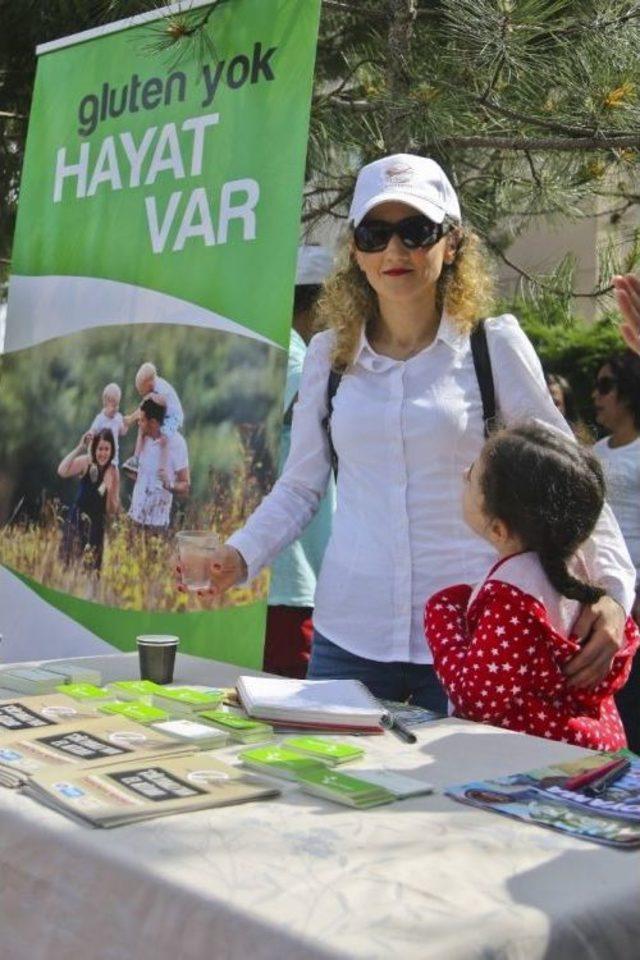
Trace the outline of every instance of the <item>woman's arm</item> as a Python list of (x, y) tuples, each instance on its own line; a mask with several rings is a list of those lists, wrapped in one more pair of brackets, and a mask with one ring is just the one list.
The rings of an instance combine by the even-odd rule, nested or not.
[(305, 360), (292, 422), (290, 452), (281, 476), (269, 494), (249, 518), (243, 528), (232, 535), (226, 543), (239, 553), (247, 568), (247, 579), (251, 579), (283, 549), (297, 538), (316, 512), (326, 487), (330, 473), (330, 459), (328, 439), (323, 423), (327, 410), (327, 386), (329, 374), (332, 337), (331, 333), (322, 333), (312, 339)]
[(70, 478), (78, 475), (84, 472), (89, 464), (90, 458), (86, 452), (87, 440), (89, 434), (84, 434), (83, 437), (76, 447), (67, 454), (60, 463), (57, 470), (59, 476), (63, 478)]
[(107, 514), (111, 516), (117, 514), (120, 509), (120, 499), (119, 497), (120, 483), (119, 471), (112, 465), (110, 465), (105, 476), (107, 492), (107, 499), (106, 506)]

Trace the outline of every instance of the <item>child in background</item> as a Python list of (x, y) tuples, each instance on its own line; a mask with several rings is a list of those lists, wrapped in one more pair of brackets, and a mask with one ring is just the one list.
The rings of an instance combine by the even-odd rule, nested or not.
[(579, 579), (580, 559), (576, 551), (592, 532), (604, 504), (605, 487), (601, 466), (591, 453), (562, 434), (541, 425), (532, 423), (500, 432), (487, 442), (478, 461), (467, 472), (463, 503), (465, 521), (476, 532), (494, 545), (500, 558), (477, 588), (461, 584), (441, 591), (428, 600), (425, 612), (425, 631), (437, 671), (458, 716), (589, 748), (615, 750), (627, 744), (612, 694), (625, 684), (640, 637), (633, 620), (627, 619), (624, 647), (615, 657), (608, 677), (590, 689), (571, 688), (561, 668), (580, 648), (571, 631), (583, 603), (593, 603), (606, 592)]
[[(177, 393), (172, 385), (157, 374), (157, 370), (153, 363), (145, 362), (138, 369), (135, 380), (136, 390), (143, 399), (149, 396), (157, 403), (165, 408), (165, 416), (161, 429), (160, 441), (165, 449), (167, 439), (182, 428), (184, 420), (183, 408)], [(144, 438), (139, 429), (134, 454), (122, 467), (133, 473), (137, 473), (139, 457)], [(165, 461), (166, 455), (163, 448), (161, 459), (161, 470), (166, 469)], [(139, 416), (139, 407), (129, 418), (138, 420)]]
[(110, 430), (113, 436), (115, 447), (115, 454), (112, 461), (114, 466), (118, 468), (119, 444), (119, 438), (127, 433), (131, 418), (123, 416), (119, 409), (121, 398), (121, 390), (117, 383), (110, 383), (105, 386), (102, 394), (103, 408), (95, 417), (88, 431), (92, 437), (98, 435), (101, 431), (106, 429)]

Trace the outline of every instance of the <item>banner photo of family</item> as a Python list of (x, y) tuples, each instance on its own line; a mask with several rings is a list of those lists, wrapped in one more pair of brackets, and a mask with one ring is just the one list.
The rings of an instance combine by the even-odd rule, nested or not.
[[(280, 401), (285, 356), (282, 350), (231, 334), (173, 326), (161, 328), (144, 325), (85, 331), (0, 358), (0, 376), (3, 387), (0, 401), (0, 563), (48, 587), (101, 604), (133, 610), (170, 611), (199, 608), (200, 600), (175, 590), (175, 532), (181, 529), (213, 530), (222, 540), (241, 524), (275, 480), (281, 420)], [(231, 605), (265, 599), (268, 581), (267, 573), (247, 587), (233, 590), (212, 605)]]
[[(261, 665), (269, 572), (220, 599), (177, 591), (177, 534), (194, 529), (223, 540), (239, 527), (274, 483), (277, 466), (316, 40), (320, 0), (238, 0), (211, 8), (205, 18), (206, 38), (175, 62), (154, 39), (164, 24), (161, 9), (41, 46), (22, 175), (4, 353), (0, 358), (0, 583), (2, 596), (20, 595), (19, 603), (1, 605), (0, 634), (34, 634), (34, 650), (21, 650), (21, 659), (99, 652), (90, 640), (132, 651), (137, 633), (178, 634), (182, 651), (256, 667)], [(83, 629), (88, 645), (66, 647), (70, 619)], [(181, 16), (201, 21), (209, 5), (195, 0)]]

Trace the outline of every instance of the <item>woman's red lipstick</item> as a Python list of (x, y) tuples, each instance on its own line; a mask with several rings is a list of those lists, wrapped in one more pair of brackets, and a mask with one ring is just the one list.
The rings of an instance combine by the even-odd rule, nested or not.
[(395, 268), (383, 271), (385, 275), (392, 276), (400, 276), (411, 272), (410, 269), (404, 268)]

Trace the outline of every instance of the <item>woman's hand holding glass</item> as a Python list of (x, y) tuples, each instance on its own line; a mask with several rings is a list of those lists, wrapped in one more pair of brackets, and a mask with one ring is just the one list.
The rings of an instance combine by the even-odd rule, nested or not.
[[(210, 559), (210, 584), (208, 590), (198, 591), (198, 595), (207, 595), (220, 596), (236, 584), (246, 579), (247, 575), (247, 567), (244, 559), (238, 550), (228, 545), (223, 545), (214, 550)], [(180, 581), (177, 587), (182, 593), (187, 591), (185, 585)], [(177, 573), (181, 574), (180, 566)]]

